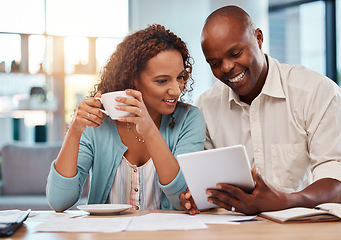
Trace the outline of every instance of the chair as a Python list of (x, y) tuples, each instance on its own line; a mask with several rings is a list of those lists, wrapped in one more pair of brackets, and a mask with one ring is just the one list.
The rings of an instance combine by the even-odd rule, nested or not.
[[(36, 143), (32, 145), (28, 145), (23, 143), (12, 143), (4, 146), (2, 150), (2, 186), (0, 186), (0, 210), (16, 209), (25, 210), (29, 208), (33, 210), (51, 210), (51, 208), (47, 202), (45, 192), (47, 177), (50, 169), (51, 163), (57, 156), (60, 150), (62, 143)], [(85, 199), (81, 199), (79, 204), (86, 204), (86, 197)]]

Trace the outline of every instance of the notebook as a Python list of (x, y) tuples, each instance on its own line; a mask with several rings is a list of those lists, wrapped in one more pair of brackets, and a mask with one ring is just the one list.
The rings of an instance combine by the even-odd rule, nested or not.
[(333, 221), (341, 221), (341, 204), (335, 203), (325, 203), (319, 205), (314, 208), (297, 207), (278, 211), (262, 212), (259, 216), (266, 218), (273, 221), (281, 223), (298, 222), (310, 222)]
[(226, 183), (237, 186), (244, 190), (246, 192), (252, 192), (255, 186), (251, 173), (251, 169), (245, 146), (241, 145), (236, 145), (227, 147), (201, 151), (197, 152), (182, 154), (177, 156), (178, 161), (190, 191), (198, 209), (215, 208), (217, 205), (207, 202), (206, 188), (216, 188), (216, 183)]

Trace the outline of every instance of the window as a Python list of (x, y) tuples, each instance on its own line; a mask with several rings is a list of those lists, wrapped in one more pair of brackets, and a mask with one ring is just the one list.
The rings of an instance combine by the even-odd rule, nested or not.
[[(18, 34), (0, 34), (0, 53), (1, 51), (0, 57), (1, 67), (2, 65), (0, 72), (10, 72), (11, 70), (11, 65), (13, 61), (16, 62), (20, 62), (21, 60), (21, 42), (20, 35)], [(1, 91), (0, 95), (2, 95)]]
[(32, 0), (28, 1), (22, 0), (0, 0), (1, 5), (0, 10), (0, 22), (2, 23), (0, 26), (0, 32), (22, 33), (39, 34), (43, 34), (45, 30), (44, 11), (44, 0)]
[[(24, 116), (29, 115), (24, 109), (32, 112), (30, 90), (35, 87), (43, 88), (46, 92), (46, 101), (52, 101), (50, 105), (43, 103), (49, 107), (41, 109), (51, 113), (46, 121), (51, 125), (54, 132), (48, 140), (63, 140), (66, 126), (71, 120), (71, 115), (78, 104), (92, 89), (93, 84), (98, 80), (99, 72), (118, 44), (128, 32), (128, 0), (29, 0), (0, 0), (0, 22), (7, 23), (0, 25), (0, 84), (5, 87), (0, 88), (0, 105), (7, 106), (0, 108), (0, 116), (13, 116), (15, 110), (21, 110)], [(44, 106), (39, 104), (38, 108)], [(31, 123), (29, 127), (35, 123)]]
[(128, 0), (71, 0), (47, 0), (47, 7), (46, 32), (50, 35), (72, 36), (113, 37), (123, 37), (127, 34), (128, 26)]
[[(333, 74), (333, 66), (336, 60), (332, 56), (336, 51), (335, 47), (328, 42), (333, 39), (335, 34), (331, 28), (326, 29), (327, 24), (326, 20), (333, 12), (327, 12), (326, 1), (296, 1), (286, 1), (270, 0), (269, 13), (270, 43), (270, 56), (277, 58), (281, 63), (296, 64), (301, 64), (313, 70), (328, 76), (338, 83), (338, 77)], [(327, 1), (330, 3), (335, 4), (335, 1)], [(331, 24), (328, 21), (328, 26)], [(339, 5), (340, 0), (337, 1)]]
[(324, 2), (314, 2), (309, 4), (300, 5), (276, 11), (269, 14), (270, 40), (270, 55), (276, 58), (281, 62), (291, 64), (301, 64), (320, 73), (325, 74), (325, 47), (324, 38), (325, 34), (324, 23)]

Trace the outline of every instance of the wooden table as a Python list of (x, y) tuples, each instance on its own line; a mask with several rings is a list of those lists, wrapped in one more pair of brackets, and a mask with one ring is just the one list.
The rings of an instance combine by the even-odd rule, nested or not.
[[(25, 223), (14, 235), (6, 239), (43, 240), (89, 240), (124, 239), (131, 240), (142, 239), (151, 240), (155, 239), (162, 240), (192, 240), (213, 240), (217, 239), (250, 240), (265, 240), (269, 239), (274, 240), (279, 240), (283, 239), (288, 240), (315, 240), (332, 240), (341, 239), (341, 222), (305, 223), (296, 223), (282, 224), (259, 218), (263, 221), (241, 223), (238, 225), (208, 225), (208, 229), (196, 230), (176, 230), (168, 231), (141, 231), (137, 232), (131, 231), (115, 233), (55, 233), (33, 232), (34, 225), (30, 222)], [(178, 211), (171, 211), (159, 210), (157, 211), (129, 211), (122, 215), (106, 216), (107, 217), (122, 217), (143, 215), (151, 212), (182, 213)], [(231, 213), (223, 209), (216, 209), (203, 213), (216, 214), (224, 214)], [(43, 214), (53, 214), (53, 212), (48, 213), (44, 212)]]

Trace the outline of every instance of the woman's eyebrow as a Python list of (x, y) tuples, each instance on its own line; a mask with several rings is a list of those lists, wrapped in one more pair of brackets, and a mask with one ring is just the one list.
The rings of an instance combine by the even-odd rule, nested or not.
[(159, 75), (155, 76), (155, 78), (162, 78), (169, 77), (169, 75)]

